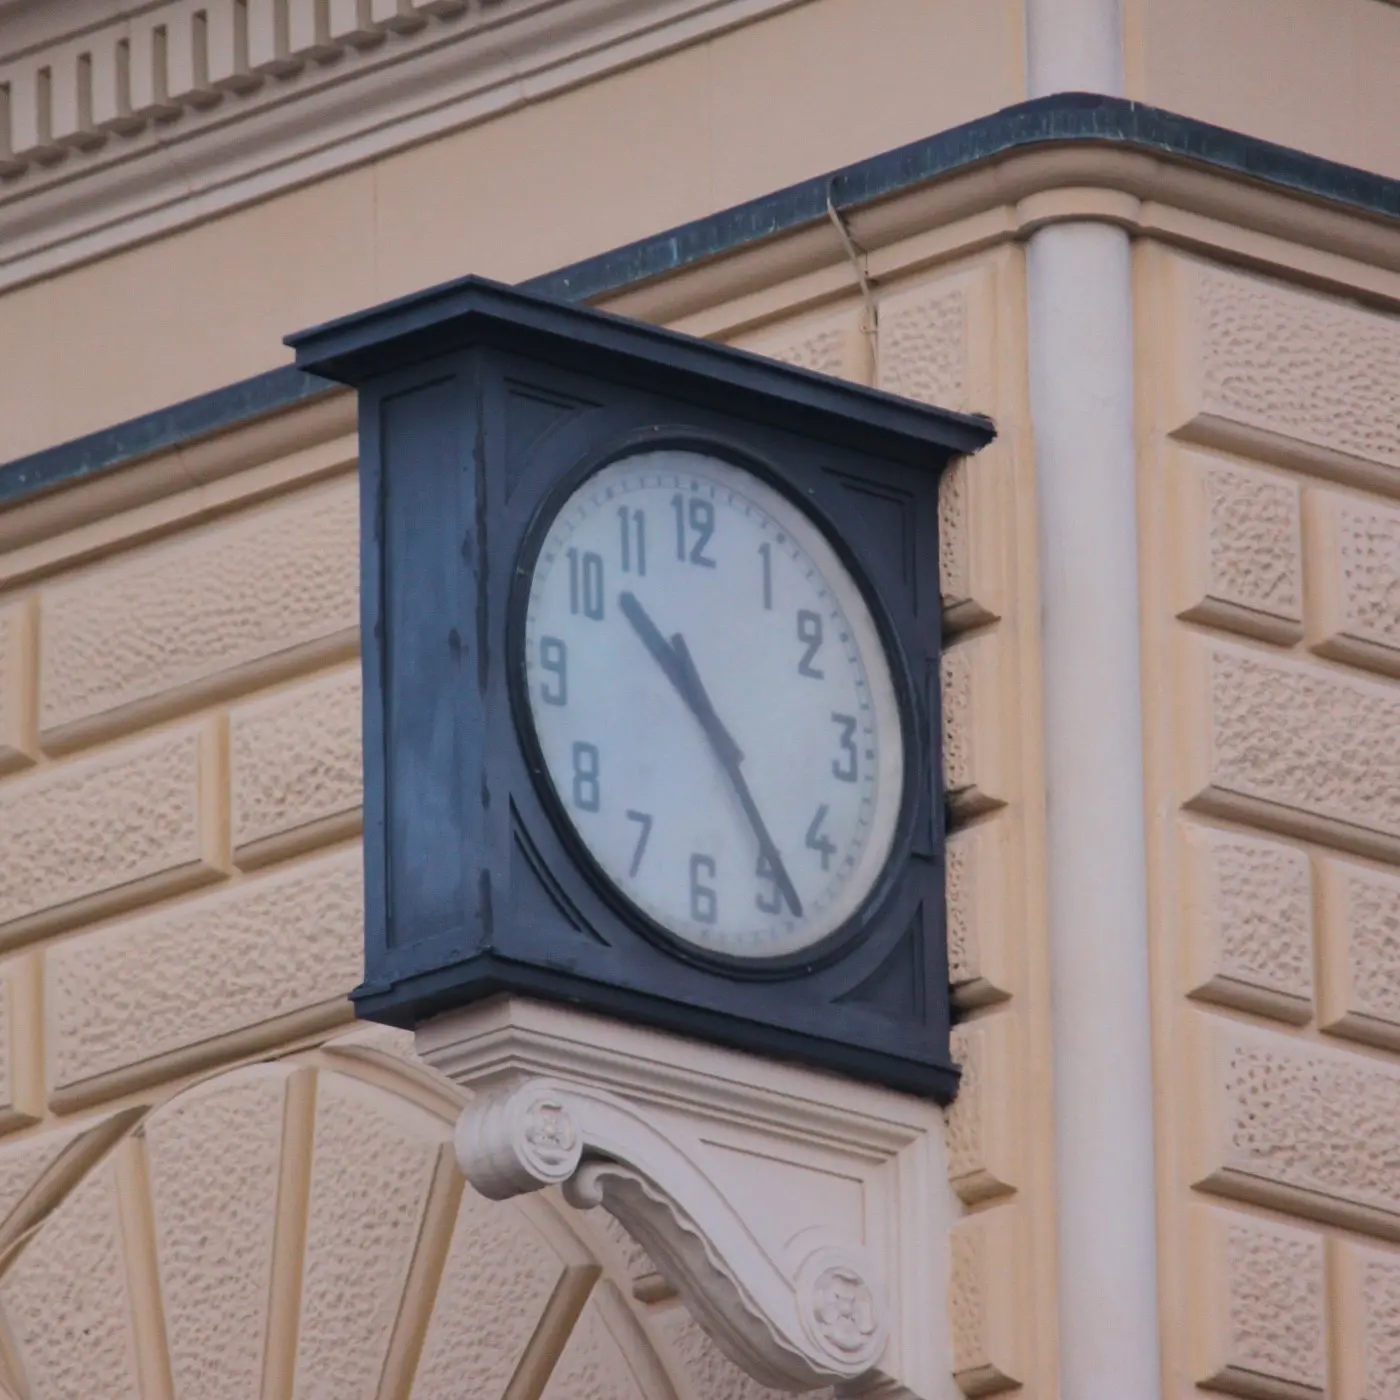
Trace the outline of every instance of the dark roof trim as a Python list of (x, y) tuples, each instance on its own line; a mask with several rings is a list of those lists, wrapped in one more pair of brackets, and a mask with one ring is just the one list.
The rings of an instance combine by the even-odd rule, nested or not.
[[(1024, 103), (522, 283), (524, 289), (567, 301), (583, 302), (826, 219), (828, 195), (840, 209), (853, 209), (1018, 149), (1077, 142), (1107, 143), (1182, 160), (1376, 216), (1400, 219), (1400, 182), (1123, 99), (1089, 94), (1061, 94)], [(291, 367), (282, 367), (0, 466), (0, 508), (51, 488), (65, 485), (332, 391), (330, 385)]]

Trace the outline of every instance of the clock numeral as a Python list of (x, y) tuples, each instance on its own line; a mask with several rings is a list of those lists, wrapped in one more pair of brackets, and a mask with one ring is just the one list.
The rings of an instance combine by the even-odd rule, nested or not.
[(839, 725), (842, 731), (838, 742), (845, 758), (832, 759), (831, 771), (838, 780), (849, 783), (854, 783), (858, 775), (858, 752), (854, 739), (857, 723), (855, 717), (832, 712), (830, 717), (832, 721)]
[(621, 541), (621, 570), (625, 573), (632, 572), (635, 557), (635, 573), (640, 576), (646, 576), (646, 566), (645, 513), (640, 509), (630, 509), (624, 506), (618, 509)]
[(579, 550), (572, 548), (567, 551), (570, 575), (570, 613), (577, 615), (581, 609), (584, 616), (594, 620), (601, 620), (604, 615), (604, 584), (603, 561), (600, 555), (595, 552), (585, 552), (580, 559)]
[(578, 740), (572, 746), (573, 777), (572, 788), (572, 803), (582, 811), (597, 812), (600, 808), (600, 757), (598, 748), (593, 744)]
[(544, 703), (560, 706), (567, 705), (568, 697), (567, 674), (567, 648), (563, 640), (547, 636), (540, 639), (540, 665), (542, 669), (553, 674), (558, 682), (552, 691), (548, 680), (541, 682), (540, 693)]
[(824, 672), (811, 664), (823, 641), (823, 629), (822, 618), (818, 613), (807, 610), (799, 610), (796, 616), (796, 629), (798, 640), (806, 645), (806, 649), (797, 666), (798, 673), (809, 678), (824, 679)]
[(760, 891), (755, 897), (755, 905), (762, 912), (769, 915), (777, 915), (782, 911), (783, 900), (778, 884), (776, 874), (769, 859), (764, 853), (760, 852), (756, 867), (756, 877), (769, 885), (768, 891)]
[(635, 877), (640, 867), (653, 825), (653, 818), (651, 814), (629, 809), (624, 813), (627, 820), (639, 823), (641, 830), (628, 872), (629, 877)]
[(830, 864), (830, 860), (836, 851), (836, 845), (820, 830), (829, 810), (828, 804), (821, 804), (806, 832), (805, 845), (820, 854), (822, 871), (828, 871)]
[(760, 546), (758, 551), (762, 560), (762, 578), (763, 604), (764, 610), (772, 610), (772, 547), (770, 543), (765, 543)]
[[(715, 531), (714, 507), (709, 501), (693, 496), (688, 498), (677, 492), (671, 500), (676, 519), (677, 559), (708, 568), (716, 568), (716, 561), (704, 553)], [(688, 547), (688, 532), (693, 532), (696, 538)]]
[(701, 874), (713, 880), (718, 872), (714, 857), (701, 854), (692, 854), (689, 862), (690, 880), (690, 917), (698, 923), (715, 924), (717, 916), (717, 897), (714, 888), (701, 883)]

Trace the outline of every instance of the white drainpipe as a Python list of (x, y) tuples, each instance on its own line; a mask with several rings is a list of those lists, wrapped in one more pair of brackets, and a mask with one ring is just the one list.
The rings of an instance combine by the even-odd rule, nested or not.
[[(1153, 1089), (1146, 877), (1138, 528), (1135, 479), (1133, 312), (1130, 239), (1114, 225), (1085, 222), (1051, 225), (1034, 233), (1028, 243), (1029, 372), (1040, 525), (1057, 1190), (1060, 1400), (1155, 1400), (1162, 1395), (1157, 1262)], [(1029, 96), (1073, 90), (1121, 94), (1124, 80), (1119, 0), (1026, 0)]]

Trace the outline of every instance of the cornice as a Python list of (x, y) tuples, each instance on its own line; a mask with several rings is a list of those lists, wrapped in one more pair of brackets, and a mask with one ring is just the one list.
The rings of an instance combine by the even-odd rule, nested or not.
[(0, 37), (0, 290), (112, 251), (501, 112), (796, 3), (792, 0), (143, 0), (45, 0), (5, 15)]
[[(828, 200), (841, 210), (865, 256), (867, 278), (875, 287), (923, 266), (1027, 235), (1050, 221), (1111, 221), (1134, 233), (1400, 307), (1400, 182), (1118, 99), (1069, 93), (1021, 105), (522, 283), (523, 288), (567, 301), (584, 302), (699, 334), (729, 335), (802, 304), (855, 292), (857, 279), (829, 216)], [(288, 365), (0, 467), (0, 510), (11, 509), (10, 535), (28, 535), (12, 508), (56, 520), (45, 499), (58, 488), (190, 451), (191, 445), (285, 413), (333, 391), (331, 386)], [(125, 472), (133, 492), (151, 491), (138, 472)], [(213, 453), (218, 462), (240, 460), (239, 453)]]

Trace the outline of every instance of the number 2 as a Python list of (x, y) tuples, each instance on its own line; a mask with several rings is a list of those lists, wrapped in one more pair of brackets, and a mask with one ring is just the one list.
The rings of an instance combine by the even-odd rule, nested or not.
[(811, 664), (823, 641), (823, 629), (821, 616), (817, 613), (807, 610), (801, 610), (797, 612), (796, 627), (798, 640), (806, 645), (806, 649), (797, 666), (798, 673), (809, 678), (824, 679), (824, 672)]

